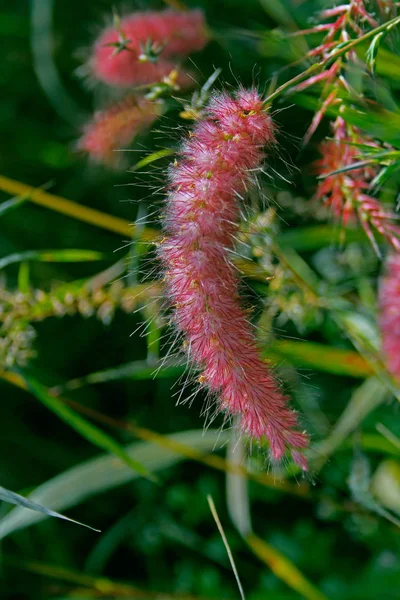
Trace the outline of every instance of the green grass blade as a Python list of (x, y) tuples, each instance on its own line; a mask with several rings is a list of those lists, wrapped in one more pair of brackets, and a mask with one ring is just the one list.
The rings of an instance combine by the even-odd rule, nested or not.
[(22, 196), (17, 196), (6, 201), (1, 203), (0, 206), (0, 217), (9, 212), (19, 207), (25, 203), (28, 199), (26, 195)]
[(154, 152), (149, 155), (145, 156), (144, 158), (139, 161), (129, 169), (130, 172), (134, 172), (139, 170), (146, 166), (147, 166), (165, 157), (173, 156), (177, 150), (169, 148), (165, 148), (158, 151)]
[(160, 369), (153, 365), (149, 365), (146, 361), (134, 361), (116, 367), (92, 373), (80, 378), (70, 380), (64, 384), (59, 385), (52, 390), (56, 393), (60, 393), (64, 390), (74, 390), (82, 387), (88, 385), (103, 383), (125, 379), (140, 380), (174, 378), (180, 376), (184, 370), (185, 366), (166, 366)]
[(111, 437), (76, 413), (59, 399), (50, 394), (46, 387), (41, 384), (30, 377), (23, 376), (29, 390), (47, 407), (82, 436), (94, 445), (115, 455), (123, 461), (127, 465), (141, 476), (154, 480), (154, 477), (145, 466), (131, 458), (119, 444)]
[(30, 267), (29, 262), (23, 261), (20, 265), (18, 272), (18, 290), (24, 294), (29, 292), (30, 288)]
[[(90, 498), (101, 493), (127, 483), (138, 477), (138, 473), (131, 469), (123, 460), (109, 454), (96, 457), (71, 468), (42, 484), (29, 496), (30, 500), (49, 506), (54, 510), (63, 510), (73, 507)], [(159, 471), (184, 460), (185, 456), (181, 455), (175, 450), (149, 442), (139, 442), (128, 445), (124, 450), (131, 460), (142, 465), (150, 472)], [(211, 429), (205, 432), (201, 429), (176, 433), (165, 437), (172, 442), (190, 446), (194, 451), (203, 452), (211, 452), (217, 444), (227, 443), (230, 433)], [(23, 510), (19, 506), (13, 510), (0, 521), (0, 540), (18, 530), (22, 529), (45, 519), (46, 515)]]
[(9, 255), (0, 259), (0, 269), (4, 268), (8, 265), (30, 260), (42, 262), (82, 262), (104, 260), (107, 256), (102, 253), (90, 250), (72, 249), (66, 249), (64, 250), (51, 250), (29, 251), (22, 252)]
[(84, 527), (92, 530), (97, 532), (101, 531), (73, 519), (67, 517), (61, 514), (43, 506), (24, 497), (1, 486), (0, 487), (0, 500), (4, 502), (9, 503), (28, 509), (42, 513), (48, 516), (59, 518)]
[(295, 366), (311, 368), (318, 371), (330, 373), (343, 376), (360, 377), (364, 378), (374, 373), (373, 369), (361, 355), (354, 351), (337, 348), (313, 342), (305, 341), (276, 340), (268, 351), (268, 357), (279, 359), (285, 358)]

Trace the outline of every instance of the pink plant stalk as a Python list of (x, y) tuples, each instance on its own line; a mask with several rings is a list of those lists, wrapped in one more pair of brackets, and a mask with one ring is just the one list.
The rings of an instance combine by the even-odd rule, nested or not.
[[(172, 11), (156, 12), (152, 11), (135, 13), (127, 15), (120, 20), (118, 27), (114, 26), (107, 27), (95, 42), (89, 64), (91, 74), (94, 79), (112, 86), (127, 87), (134, 85), (157, 83), (170, 74), (176, 67), (176, 58), (182, 58), (187, 56), (191, 53), (202, 49), (206, 44), (208, 39), (203, 14), (200, 10), (182, 12)], [(143, 60), (143, 48), (149, 43), (157, 50), (153, 60)], [(182, 73), (177, 83), (182, 87), (190, 85), (191, 79)]]
[(396, 253), (388, 257), (386, 268), (386, 272), (381, 281), (379, 293), (380, 321), (380, 327), (382, 339), (382, 348), (387, 368), (391, 375), (400, 383), (400, 311), (399, 307), (400, 303), (400, 254)]
[(206, 114), (197, 124), (181, 151), (181, 160), (171, 167), (169, 194), (165, 217), (165, 238), (158, 250), (164, 266), (167, 292), (174, 309), (174, 323), (185, 338), (185, 345), (191, 362), (201, 369), (200, 384), (218, 398), (218, 409), (238, 418), (242, 431), (254, 438), (269, 437), (271, 458), (278, 462), (289, 449), (295, 462), (306, 470), (307, 464), (302, 451), (308, 444), (308, 435), (297, 430), (297, 418), (262, 359), (246, 312), (241, 308), (236, 273), (230, 254), (234, 244), (233, 239), (239, 225), (240, 200), (251, 182), (264, 157), (263, 147), (274, 145), (274, 127), (270, 116), (264, 111), (262, 100), (255, 90), (246, 91), (242, 89), (232, 98), (225, 93), (215, 96), (209, 104)]
[(117, 166), (121, 158), (121, 153), (116, 151), (124, 148), (129, 145), (138, 133), (148, 128), (157, 119), (161, 112), (162, 103), (152, 101), (137, 97), (132, 94), (114, 104), (105, 110), (96, 112), (91, 122), (86, 125), (82, 136), (77, 145), (77, 149), (86, 153), (93, 161), (105, 164), (109, 166)]
[(359, 221), (378, 254), (379, 254), (373, 230), (383, 236), (396, 250), (400, 250), (400, 227), (395, 224), (396, 215), (384, 208), (380, 202), (369, 194), (369, 189), (371, 181), (376, 174), (376, 169), (360, 159), (360, 146), (376, 147), (372, 140), (362, 135), (358, 129), (348, 124), (339, 116), (333, 124), (333, 139), (326, 139), (321, 144), (319, 149), (323, 157), (314, 163), (317, 173), (324, 176), (317, 187), (316, 198), (331, 207), (335, 219), (340, 220), (344, 227), (350, 222)]

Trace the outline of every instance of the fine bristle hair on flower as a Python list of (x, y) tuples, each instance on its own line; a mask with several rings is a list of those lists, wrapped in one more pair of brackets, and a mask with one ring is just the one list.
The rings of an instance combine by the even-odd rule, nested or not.
[(149, 128), (162, 112), (162, 101), (152, 101), (132, 95), (128, 95), (123, 99), (113, 104), (104, 110), (98, 111), (94, 114), (92, 121), (85, 125), (82, 135), (76, 146), (77, 150), (85, 153), (92, 161), (114, 167), (120, 164), (122, 153), (117, 151), (129, 145), (137, 134)]
[(386, 264), (385, 273), (381, 280), (379, 288), (379, 306), (380, 312), (379, 317), (382, 342), (382, 349), (385, 363), (389, 372), (398, 383), (400, 382), (400, 312), (399, 308), (400, 298), (400, 253), (392, 253), (387, 259)]
[(243, 433), (254, 439), (268, 438), (270, 445), (270, 457), (275, 462), (281, 460), (288, 450), (293, 459), (303, 470), (307, 470), (307, 464), (303, 451), (308, 445), (308, 436), (297, 429), (297, 416), (290, 408), (273, 375), (262, 358), (246, 311), (240, 306), (239, 283), (231, 257), (241, 212), (240, 200), (254, 179), (254, 172), (261, 168), (265, 148), (271, 148), (275, 143), (274, 127), (271, 117), (264, 109), (262, 99), (256, 90), (239, 89), (233, 97), (224, 92), (213, 96), (204, 113), (181, 148), (179, 159), (170, 167), (169, 190), (164, 218), (164, 239), (159, 246), (159, 255), (163, 265), (167, 296), (172, 304), (174, 325), (184, 338), (189, 361), (201, 371), (199, 382), (217, 401), (218, 410), (236, 419)]
[[(137, 12), (127, 15), (118, 20), (118, 25), (109, 26), (100, 34), (94, 44), (88, 65), (91, 78), (111, 86), (126, 87), (136, 85), (157, 83), (170, 74), (178, 66), (176, 61), (202, 49), (209, 42), (203, 14), (200, 10), (180, 11), (157, 11)], [(189, 87), (192, 83), (192, 78), (184, 73), (179, 73), (177, 84), (181, 87)], [(144, 49), (149, 46), (149, 57)]]

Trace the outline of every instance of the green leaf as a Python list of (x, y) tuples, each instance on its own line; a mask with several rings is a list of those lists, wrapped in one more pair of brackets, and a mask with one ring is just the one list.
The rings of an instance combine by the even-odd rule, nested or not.
[(268, 350), (268, 356), (272, 356), (286, 359), (296, 366), (312, 368), (319, 371), (331, 373), (343, 376), (361, 377), (363, 378), (373, 374), (373, 368), (366, 362), (364, 358), (354, 351), (331, 347), (326, 345), (308, 341), (300, 342), (288, 340), (276, 340)]
[(75, 524), (79, 525), (97, 532), (101, 531), (73, 519), (67, 517), (59, 513), (45, 507), (24, 497), (1, 486), (0, 487), (0, 501), (1, 501), (20, 506), (24, 508), (39, 512), (44, 514), (48, 516), (54, 517), (71, 522)]
[(370, 44), (366, 53), (366, 63), (373, 75), (375, 72), (375, 68), (376, 60), (380, 44), (386, 35), (387, 32), (384, 31), (377, 34), (372, 40)]
[(371, 491), (380, 504), (386, 508), (400, 514), (400, 462), (397, 460), (391, 459), (387, 459), (382, 462), (379, 465), (371, 479)]
[[(376, 499), (371, 492), (371, 474), (369, 460), (364, 454), (357, 450), (354, 455), (349, 476), (347, 482), (352, 495), (353, 500), (366, 509), (377, 514), (386, 519), (398, 527), (400, 527), (400, 521), (385, 509), (382, 506)], [(380, 481), (380, 485), (383, 485), (383, 481)], [(396, 483), (391, 480), (391, 484)]]
[(117, 442), (111, 437), (76, 413), (59, 399), (50, 394), (47, 388), (32, 378), (22, 374), (28, 388), (42, 403), (87, 440), (93, 444), (116, 455), (132, 469), (142, 476), (155, 481), (154, 476), (139, 462), (133, 460)]
[(175, 154), (177, 150), (169, 148), (165, 148), (148, 155), (139, 161), (129, 169), (129, 172), (133, 172), (137, 171), (146, 166), (165, 157), (171, 156)]
[(90, 250), (72, 249), (67, 249), (65, 250), (51, 250), (29, 251), (22, 252), (9, 255), (0, 259), (0, 269), (12, 264), (24, 261), (33, 260), (41, 262), (82, 262), (104, 260), (106, 255), (102, 253)]
[(335, 315), (335, 320), (346, 334), (360, 354), (372, 368), (374, 372), (380, 380), (400, 402), (400, 390), (397, 384), (389, 374), (380, 353), (380, 341), (379, 332), (375, 323), (364, 315), (349, 311), (338, 311)]
[(82, 387), (88, 385), (103, 383), (125, 379), (140, 380), (172, 378), (180, 376), (184, 372), (185, 366), (166, 366), (159, 368), (153, 365), (149, 365), (146, 361), (134, 361), (116, 367), (92, 373), (80, 378), (73, 379), (63, 384), (56, 386), (52, 391), (57, 394), (61, 393), (64, 390), (74, 390)]
[(20, 265), (18, 273), (18, 290), (22, 293), (28, 293), (30, 288), (30, 268), (28, 262), (24, 261)]
[(371, 188), (377, 188), (383, 185), (391, 178), (393, 174), (400, 170), (400, 161), (397, 161), (392, 164), (383, 167), (374, 178), (371, 183)]
[[(101, 455), (73, 467), (42, 484), (29, 496), (29, 500), (50, 506), (55, 510), (62, 510), (73, 507), (93, 496), (129, 482), (140, 475), (125, 464), (126, 462), (112, 455)], [(148, 442), (137, 442), (127, 446), (124, 450), (125, 454), (136, 464), (140, 464), (150, 472), (167, 468), (186, 458), (173, 450)], [(213, 450), (216, 444), (223, 444), (227, 442), (230, 436), (229, 432), (210, 429), (206, 431), (201, 429), (176, 433), (165, 437), (169, 440), (188, 445), (195, 450), (203, 452), (209, 452)], [(18, 507), (0, 520), (0, 540), (17, 530), (25, 528), (46, 518), (43, 514), (29, 512)]]
[(394, 82), (400, 80), (400, 56), (394, 53), (383, 47), (379, 49), (376, 62), (376, 70), (377, 74), (390, 79)]

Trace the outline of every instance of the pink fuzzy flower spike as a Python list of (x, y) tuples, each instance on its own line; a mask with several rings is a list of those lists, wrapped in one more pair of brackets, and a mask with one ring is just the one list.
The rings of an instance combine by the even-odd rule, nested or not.
[(199, 121), (191, 135), (182, 148), (180, 162), (171, 167), (169, 195), (165, 217), (165, 239), (160, 246), (159, 253), (163, 263), (168, 296), (174, 308), (174, 322), (178, 330), (183, 333), (189, 358), (202, 372), (199, 381), (212, 395), (218, 397), (218, 409), (238, 418), (242, 431), (252, 437), (259, 439), (265, 436), (269, 439), (271, 459), (279, 461), (288, 449), (296, 463), (305, 471), (308, 466), (302, 450), (308, 446), (308, 436), (297, 430), (297, 418), (260, 355), (252, 328), (240, 303), (236, 272), (231, 259), (231, 251), (234, 245), (233, 238), (239, 227), (240, 199), (254, 179), (254, 171), (260, 168), (264, 155), (263, 146), (273, 146), (275, 142), (273, 121), (264, 110), (262, 100), (256, 90), (247, 91), (242, 89), (233, 98), (224, 93), (215, 96), (209, 104), (206, 116)]
[[(181, 12), (170, 11), (158, 12), (151, 11), (145, 12), (138, 12), (127, 15), (121, 19), (118, 26), (107, 27), (95, 42), (89, 64), (91, 74), (94, 79), (112, 86), (127, 87), (134, 85), (156, 83), (169, 75), (176, 67), (176, 57), (184, 58), (193, 52), (203, 49), (208, 40), (203, 14), (198, 10)], [(148, 44), (155, 49), (154, 60), (143, 60), (143, 50)], [(190, 77), (181, 73), (177, 83), (182, 87), (190, 85), (192, 81)]]
[(150, 126), (160, 116), (162, 104), (137, 97), (133, 95), (129, 95), (121, 101), (114, 104), (106, 110), (96, 112), (92, 121), (85, 126), (84, 132), (77, 145), (77, 150), (85, 152), (91, 160), (111, 166), (117, 166), (121, 158), (121, 153), (115, 150), (123, 149), (130, 144), (136, 135)]
[(382, 340), (382, 348), (386, 363), (387, 368), (390, 374), (400, 383), (400, 254), (397, 253), (390, 256), (387, 261), (386, 269), (386, 273), (381, 282), (379, 294), (380, 318), (380, 325)]

